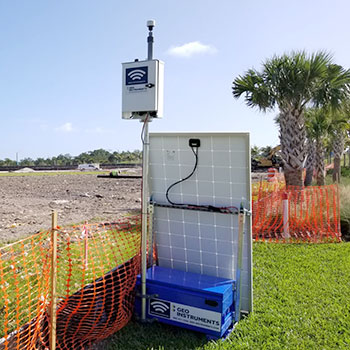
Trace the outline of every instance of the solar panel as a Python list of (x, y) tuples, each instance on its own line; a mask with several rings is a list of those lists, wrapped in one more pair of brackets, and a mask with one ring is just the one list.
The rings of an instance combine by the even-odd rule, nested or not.
[[(242, 202), (247, 211), (251, 211), (250, 176), (250, 146), (248, 133), (150, 133), (150, 184), (152, 201), (156, 204), (154, 212), (154, 229), (159, 265), (180, 270), (227, 278), (235, 279), (237, 267), (238, 227), (238, 218), (235, 208), (239, 208)], [(243, 244), (242, 293), (242, 311), (252, 311), (252, 254), (251, 221), (249, 216), (245, 224)], [(189, 139), (200, 139), (200, 146), (197, 150), (198, 164), (193, 174), (189, 179), (173, 186), (166, 197), (167, 189), (176, 182), (187, 177), (194, 170), (196, 161), (195, 151), (189, 146)], [(225, 208), (225, 213), (219, 212), (218, 208)], [(179, 205), (172, 206), (167, 199)], [(197, 206), (206, 206), (207, 210)]]

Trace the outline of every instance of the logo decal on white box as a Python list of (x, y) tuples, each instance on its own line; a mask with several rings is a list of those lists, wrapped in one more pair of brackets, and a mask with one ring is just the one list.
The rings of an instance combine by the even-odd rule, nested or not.
[(148, 83), (148, 68), (149, 67), (145, 66), (144, 67), (132, 68), (127, 68), (126, 71), (126, 85), (144, 84)]
[(182, 323), (201, 328), (208, 329), (213, 331), (220, 332), (221, 328), (221, 313), (199, 308), (177, 303), (167, 301), (159, 299), (151, 298), (149, 304), (149, 314), (153, 316), (169, 319), (176, 322)]

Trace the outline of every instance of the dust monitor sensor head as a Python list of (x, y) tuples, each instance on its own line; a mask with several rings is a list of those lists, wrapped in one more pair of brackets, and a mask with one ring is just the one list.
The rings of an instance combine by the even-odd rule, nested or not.
[(152, 31), (155, 25), (155, 20), (148, 20), (147, 22), (147, 26), (150, 31)]

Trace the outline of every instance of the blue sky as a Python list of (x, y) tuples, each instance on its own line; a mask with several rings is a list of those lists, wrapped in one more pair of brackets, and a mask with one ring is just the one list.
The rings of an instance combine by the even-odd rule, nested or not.
[(336, 63), (349, 67), (350, 55), (348, 18), (350, 2), (346, 0), (293, 0), (209, 1), (186, 0), (169, 1), (65, 0), (56, 1), (38, 0), (0, 0), (0, 122), (1, 128), (0, 159), (20, 157), (49, 157), (68, 152), (72, 155), (99, 148), (115, 151), (141, 149), (140, 135), (141, 126), (140, 122), (121, 120), (121, 63), (147, 57), (147, 35), (146, 20), (156, 19), (154, 57), (165, 61), (165, 84), (164, 119), (151, 122), (150, 131), (251, 131), (251, 144), (261, 146), (279, 144), (278, 131), (273, 121), (274, 113), (264, 114), (245, 105), (243, 99), (236, 100), (232, 98), (231, 85), (234, 78), (251, 67), (260, 68), (261, 62), (275, 54), (304, 49), (310, 52), (322, 49), (332, 52)]

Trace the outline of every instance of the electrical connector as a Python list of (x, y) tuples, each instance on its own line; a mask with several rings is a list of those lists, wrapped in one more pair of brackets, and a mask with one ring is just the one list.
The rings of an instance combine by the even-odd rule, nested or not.
[(200, 139), (196, 139), (192, 138), (190, 139), (189, 140), (189, 146), (192, 147), (196, 147), (196, 148), (200, 147)]

